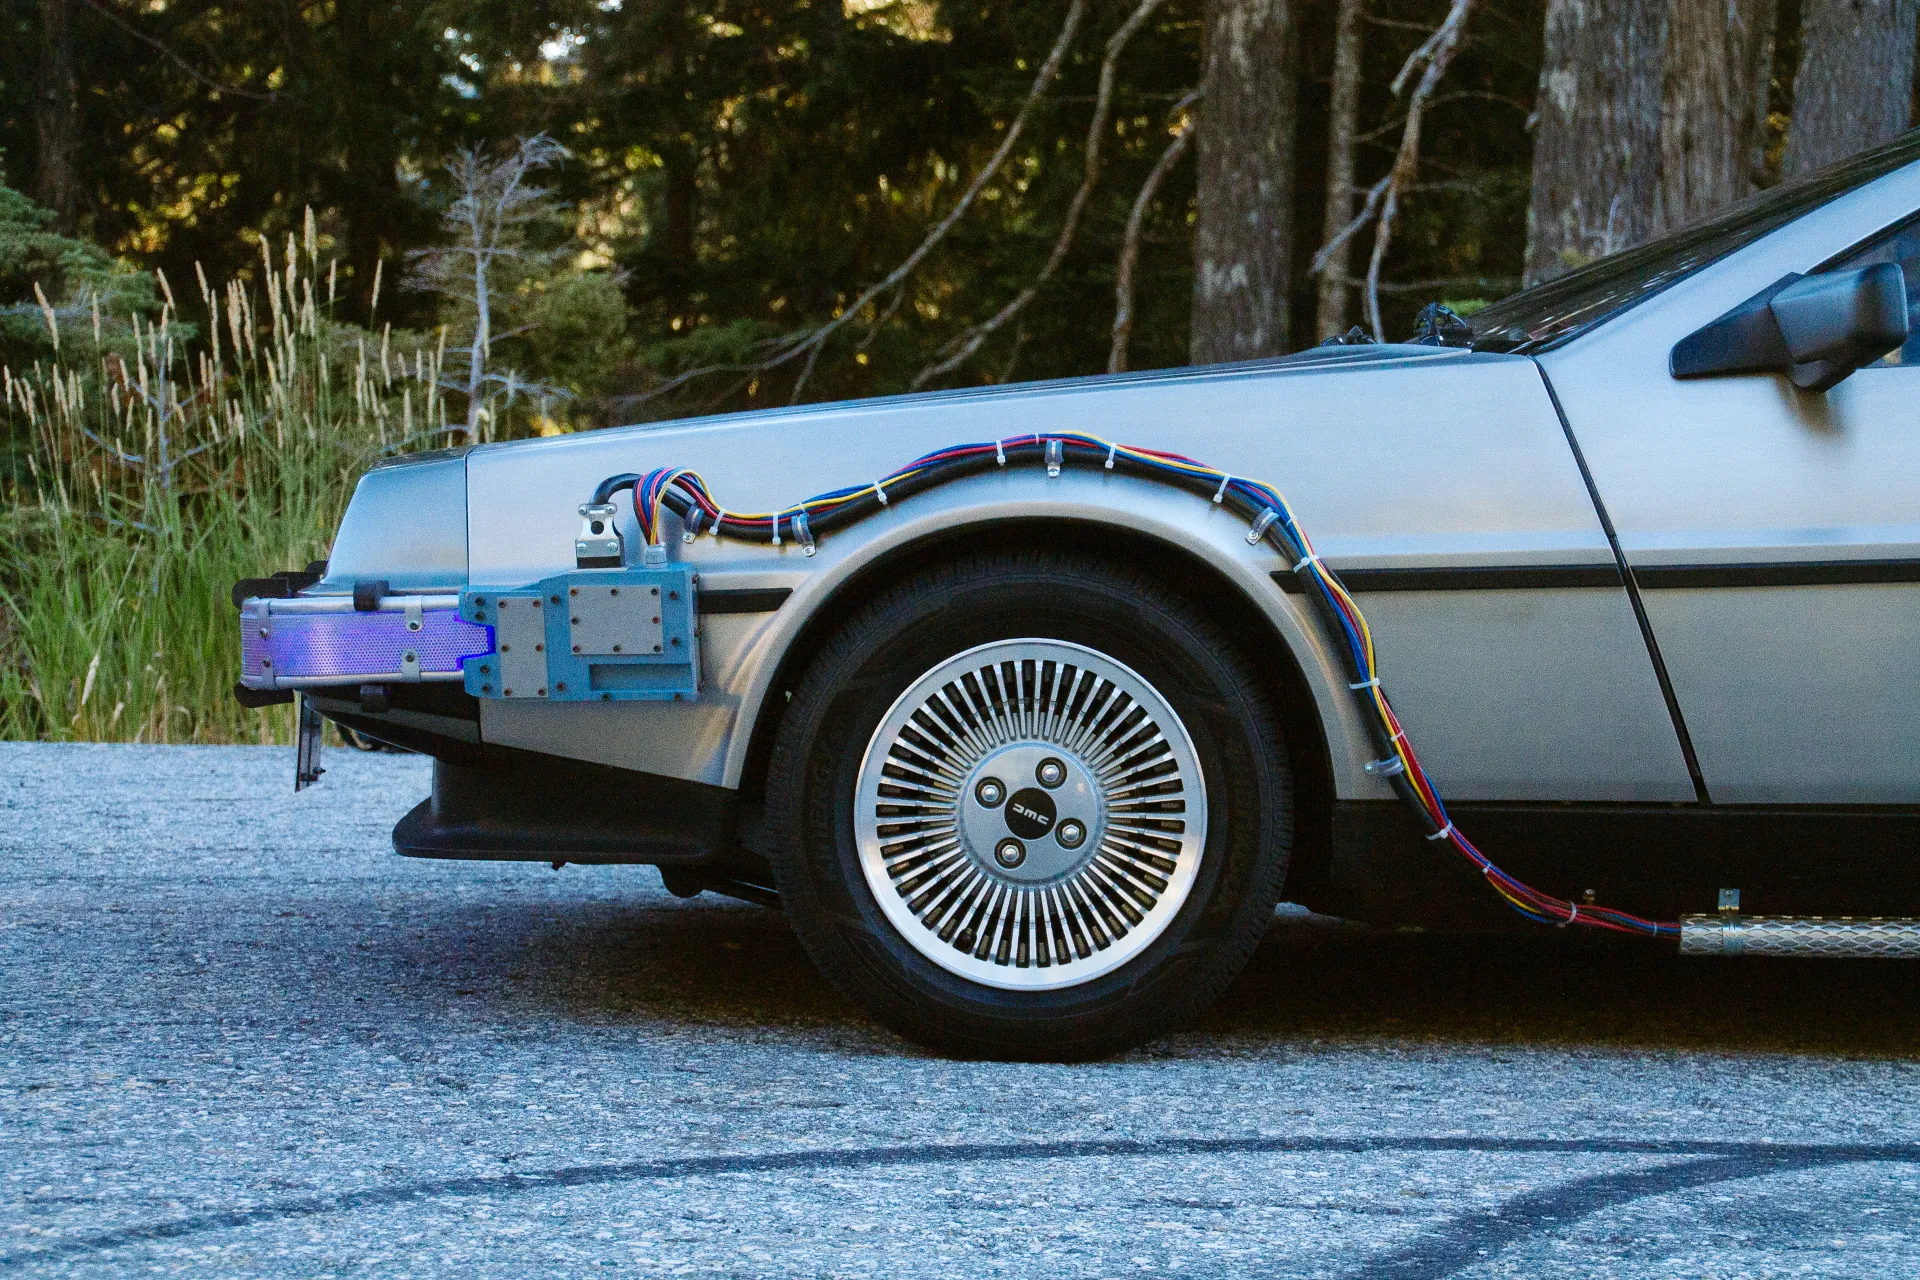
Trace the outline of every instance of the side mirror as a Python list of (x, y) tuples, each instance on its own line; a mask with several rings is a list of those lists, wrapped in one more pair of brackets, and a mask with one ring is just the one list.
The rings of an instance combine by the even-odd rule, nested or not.
[(1899, 264), (1883, 263), (1862, 268), (1807, 277), (1792, 273), (1677, 343), (1670, 354), (1670, 372), (1679, 379), (1762, 372), (1785, 374), (1802, 390), (1825, 391), (1862, 367), (1902, 346), (1910, 335), (1904, 274)]

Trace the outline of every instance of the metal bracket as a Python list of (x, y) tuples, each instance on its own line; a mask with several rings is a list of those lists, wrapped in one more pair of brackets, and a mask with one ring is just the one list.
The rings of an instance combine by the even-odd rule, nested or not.
[(685, 565), (656, 568), (581, 570), (513, 588), (474, 587), (461, 596), (461, 617), (493, 628), (494, 650), (464, 661), (465, 690), (476, 697), (553, 701), (689, 700), (698, 695), (699, 681), (694, 574)]
[(624, 561), (623, 542), (615, 524), (616, 506), (612, 502), (599, 504), (582, 504), (577, 510), (583, 522), (575, 543), (576, 564), (581, 568), (618, 568)]
[(296, 793), (319, 781), (325, 770), (320, 763), (323, 744), (323, 719), (310, 698), (300, 694), (298, 698), (298, 711), (296, 741), (296, 766), (295, 789)]

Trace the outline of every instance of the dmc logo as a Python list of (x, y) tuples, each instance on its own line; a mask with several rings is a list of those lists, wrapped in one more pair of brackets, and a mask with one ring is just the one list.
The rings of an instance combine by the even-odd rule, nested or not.
[(1041, 838), (1050, 832), (1057, 820), (1057, 811), (1053, 797), (1045, 791), (1038, 788), (1027, 788), (1015, 793), (1006, 804), (1006, 820), (1008, 829), (1019, 838), (1029, 840)]
[(1044, 826), (1051, 826), (1053, 818), (1038, 811), (1016, 802), (1011, 807), (1014, 812)]

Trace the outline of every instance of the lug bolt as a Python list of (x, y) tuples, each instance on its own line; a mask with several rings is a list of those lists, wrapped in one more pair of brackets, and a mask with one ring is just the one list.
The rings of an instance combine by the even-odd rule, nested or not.
[(1072, 849), (1079, 847), (1086, 839), (1087, 832), (1085, 826), (1077, 820), (1068, 820), (1059, 825), (1055, 833), (1057, 841), (1065, 848)]
[(1041, 784), (1050, 789), (1059, 787), (1066, 780), (1067, 770), (1064, 762), (1056, 758), (1049, 758), (1042, 761), (1036, 769), (1036, 777)]
[(1005, 798), (1005, 785), (995, 778), (990, 777), (981, 780), (977, 785), (975, 792), (976, 800), (983, 806), (990, 809), (999, 806)]
[(994, 853), (995, 860), (1003, 867), (1010, 869), (1020, 866), (1026, 858), (1026, 850), (1018, 840), (1009, 838), (1000, 842), (996, 847)]

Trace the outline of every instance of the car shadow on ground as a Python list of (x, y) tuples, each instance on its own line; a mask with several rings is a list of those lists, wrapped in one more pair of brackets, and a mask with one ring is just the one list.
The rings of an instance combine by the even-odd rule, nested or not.
[(1201, 1029), (1254, 1038), (1338, 1037), (1736, 1052), (1777, 1052), (1880, 1057), (1920, 1057), (1920, 990), (1912, 962), (1894, 960), (1721, 959), (1678, 956), (1673, 943), (1539, 926), (1536, 932), (1511, 936), (1473, 937), (1369, 929), (1358, 925), (1279, 922), (1222, 1001), (1202, 1020)]
[[(1311, 918), (1279, 919), (1238, 980), (1191, 1030), (1203, 1041), (1229, 1038), (1243, 1048), (1331, 1040), (1742, 1052), (1777, 1052), (1869, 1057), (1920, 1057), (1920, 986), (1907, 962), (1682, 959), (1665, 943), (1542, 928), (1537, 934), (1488, 938), (1379, 930)], [(686, 903), (660, 896), (644, 904), (603, 903), (534, 912), (511, 923), (496, 907), (463, 947), (465, 976), (416, 972), (415, 982), (457, 982), (462, 996), (594, 1023), (683, 1024), (840, 1033), (884, 1053), (909, 1051), (840, 997), (818, 974), (779, 912), (706, 896)], [(479, 922), (446, 920), (444, 926), (465, 933)]]

